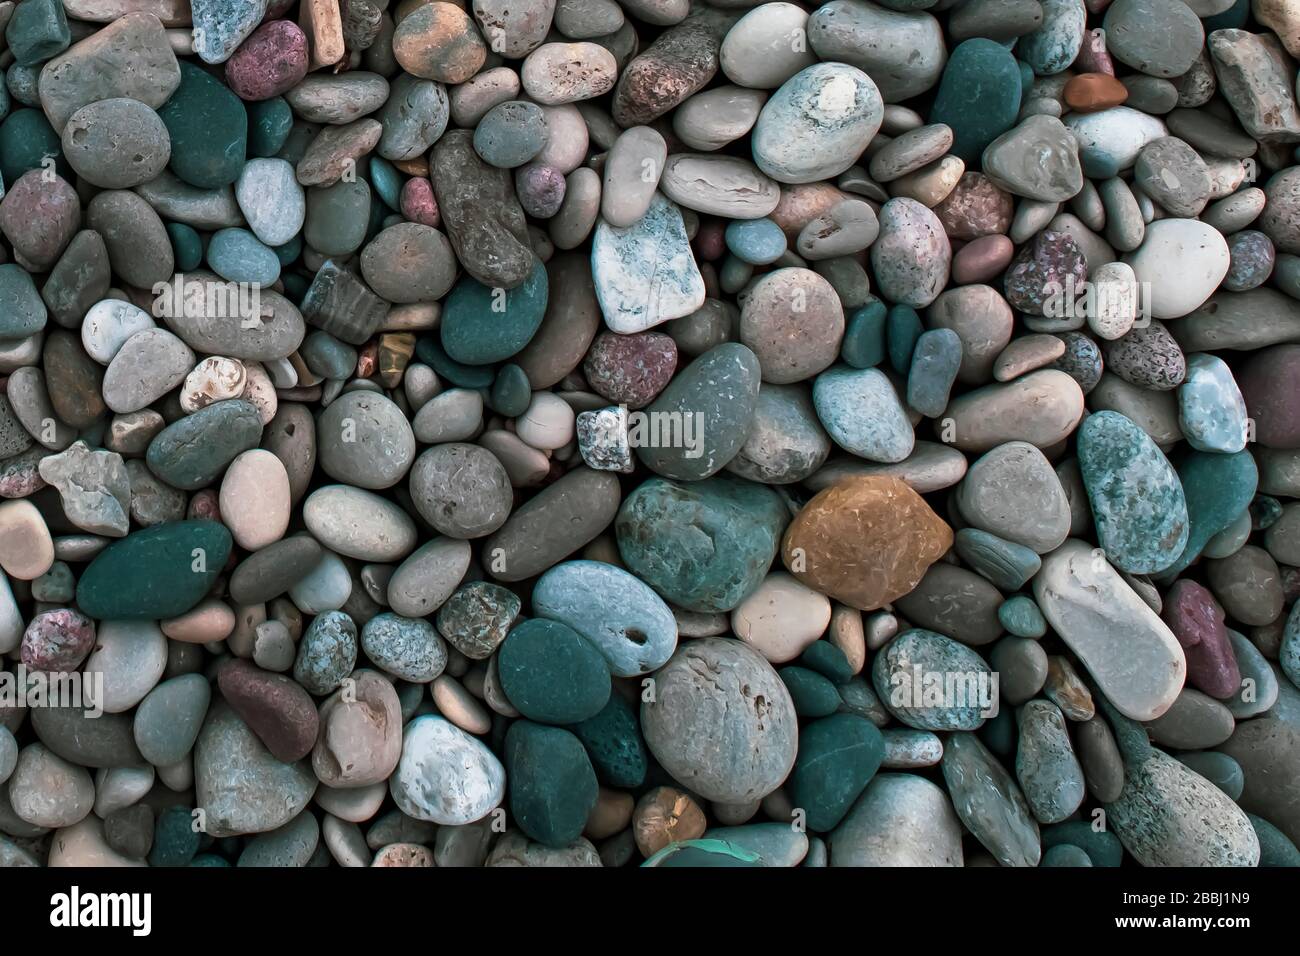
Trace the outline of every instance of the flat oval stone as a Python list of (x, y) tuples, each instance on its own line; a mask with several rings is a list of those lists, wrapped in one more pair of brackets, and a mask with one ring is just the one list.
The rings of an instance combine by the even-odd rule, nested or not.
[(630, 677), (655, 671), (668, 660), (677, 644), (677, 625), (671, 611), (661, 598), (639, 579), (616, 567), (595, 561), (573, 561), (559, 564), (542, 576), (534, 587), (532, 600), (535, 613), (566, 625), (590, 642), (605, 658), (612, 673), (620, 677)]
[[(303, 315), (291, 301), (271, 289), (260, 289), (256, 303), (246, 291), (242, 296), (232, 291), (227, 283), (210, 273), (194, 272), (170, 280), (155, 303), (154, 313), (189, 346), (199, 352), (221, 355), (242, 360), (266, 361), (288, 357), (302, 343), (305, 333)], [(222, 304), (210, 315), (205, 304), (209, 300)]]
[(178, 616), (192, 609), (207, 594), (229, 557), (232, 541), (226, 527), (211, 521), (195, 520), (165, 523), (134, 532), (103, 550), (83, 572), (77, 586), (77, 604), (87, 614), (98, 619), (155, 620)]
[(153, 622), (103, 621), (95, 633), (95, 649), (86, 661), (85, 674), (102, 674), (103, 696), (99, 703), (106, 713), (123, 713), (135, 707), (154, 687), (163, 675), (167, 662), (167, 639)]
[(1106, 561), (1104, 555), (1073, 538), (1044, 559), (1042, 571), (1034, 578), (1034, 595), (1047, 620), (1089, 671), (1103, 695), (1122, 713), (1138, 720), (1151, 720), (1168, 710), (1183, 684), (1186, 671), (1186, 659), (1172, 632)]
[(257, 445), (262, 433), (262, 426), (257, 408), (245, 400), (237, 399), (214, 403), (170, 425), (157, 435), (150, 444), (146, 457), (150, 469), (156, 476), (174, 487), (186, 490), (196, 490), (213, 482), (234, 458)]
[(415, 546), (417, 536), (413, 519), (395, 503), (370, 492), (345, 485), (335, 484), (316, 489), (303, 503), (303, 520), (311, 534), (324, 546), (339, 554), (368, 561), (392, 561), (405, 557)]
[(1167, 459), (1147, 434), (1118, 412), (1100, 411), (1086, 418), (1080, 429), (1078, 443), (1079, 465), (1091, 504), (1099, 540), (1109, 560), (1119, 569), (1133, 573), (1152, 573), (1165, 569), (1179, 557), (1187, 543), (1189, 528), (1186, 503), (1181, 483)]
[(820, 469), (831, 449), (831, 442), (822, 427), (807, 389), (797, 384), (791, 385), (765, 384), (761, 386), (749, 436), (738, 454), (726, 465), (726, 470), (747, 479), (768, 484), (788, 484), (802, 481)]
[(958, 817), (965, 826), (1002, 866), (1037, 866), (1042, 852), (1038, 826), (1023, 795), (1015, 781), (989, 749), (973, 733), (958, 733), (946, 738), (942, 764), (943, 776)]
[(765, 382), (785, 384), (810, 378), (830, 365), (839, 353), (844, 327), (843, 309), (832, 285), (814, 271), (797, 268), (783, 268), (765, 274), (749, 290), (743, 304), (739, 329), (739, 340), (756, 354)]
[(486, 365), (510, 358), (525, 347), (541, 326), (548, 302), (547, 268), (535, 257), (531, 269), (523, 284), (506, 291), (504, 297), (497, 296), (492, 289), (469, 277), (462, 279), (451, 292), (443, 306), (441, 326), (441, 342), (448, 355), (456, 361), (471, 365)]
[(837, 176), (851, 166), (878, 131), (883, 117), (883, 102), (874, 82), (863, 71), (843, 63), (821, 63), (808, 67), (786, 81), (765, 103), (754, 126), (752, 140), (754, 160), (762, 171), (779, 182), (792, 183), (812, 182)]
[(658, 184), (664, 195), (685, 208), (699, 212), (742, 220), (759, 219), (771, 213), (778, 207), (781, 196), (778, 184), (763, 173), (750, 160), (715, 154), (673, 153), (662, 165), (663, 172)]
[(378, 490), (393, 486), (405, 477), (415, 456), (416, 444), (410, 422), (395, 403), (381, 395), (359, 391), (343, 394), (322, 412), (317, 423), (317, 462), (332, 479), (357, 487)]
[(483, 818), (502, 802), (506, 787), (506, 772), (501, 763), (484, 744), (441, 717), (425, 715), (410, 721), (403, 734), (401, 761), (389, 783), (390, 790), (399, 808), (409, 816), (444, 826), (461, 826)]
[(961, 866), (963, 861), (961, 842), (961, 825), (944, 790), (919, 775), (899, 773), (880, 773), (875, 775), (839, 825), (828, 837), (830, 865), (838, 867), (874, 866)]
[(167, 128), (154, 110), (136, 99), (118, 97), (88, 104), (72, 114), (62, 132), (63, 154), (80, 177), (97, 186), (108, 189), (130, 188), (155, 178), (167, 165), (171, 155), (171, 141)]
[(361, 636), (361, 645), (367, 656), (379, 667), (398, 678), (415, 683), (429, 683), (442, 673), (447, 663), (447, 650), (445, 644), (431, 623), (421, 618), (409, 618), (387, 612), (376, 615), (364, 624)]
[(248, 120), (242, 101), (223, 84), (198, 67), (182, 60), (179, 86), (158, 113), (170, 136), (172, 147), (170, 166), (175, 175), (186, 183), (201, 188), (214, 188), (228, 185), (237, 180), (245, 160)]
[(306, 217), (306, 197), (302, 186), (298, 183), (292, 166), (284, 160), (276, 158), (250, 159), (244, 166), (235, 184), (235, 196), (240, 210), (248, 221), (249, 227), (260, 241), (271, 247), (283, 245), (293, 239), (301, 230)]
[[(733, 82), (752, 89), (775, 89), (800, 70), (814, 63), (814, 54), (806, 48), (797, 48), (787, 40), (793, 30), (805, 30), (809, 15), (805, 10), (791, 3), (766, 4), (761, 12), (749, 11), (736, 22), (723, 39), (720, 51), (720, 69)], [(682, 108), (688, 108), (692, 99)]]
[(970, 165), (975, 163), (989, 144), (1015, 124), (1021, 98), (1021, 75), (1015, 59), (1002, 44), (978, 36), (958, 44), (944, 66), (938, 92), (929, 117), (930, 123), (943, 123), (953, 130), (952, 153)]
[(467, 542), (451, 538), (435, 538), (411, 553), (393, 573), (389, 581), (386, 595), (389, 606), (398, 614), (416, 618), (430, 614), (450, 598), (467, 571), (471, 556), (470, 547)]
[(1047, 701), (1031, 700), (1020, 709), (1018, 716), (1018, 737), (1015, 766), (1016, 774), (1030, 808), (1040, 823), (1047, 824), (1061, 822), (1075, 812), (1085, 797), (1084, 773), (1073, 751), (1064, 716), (1056, 705)]
[(289, 763), (300, 760), (310, 752), (316, 741), (319, 723), (316, 707), (309, 694), (296, 682), (285, 676), (264, 671), (247, 661), (236, 659), (224, 663), (218, 672), (218, 684), (223, 698), (256, 735), (276, 759)]
[(778, 787), (794, 765), (797, 746), (796, 715), (788, 692), (771, 666), (755, 651), (738, 642), (717, 638), (705, 638), (684, 643), (656, 676), (657, 692), (653, 700), (642, 703), (641, 720), (649, 749), (674, 778), (707, 799), (733, 804), (760, 799)]
[(140, 703), (136, 711), (133, 727), (134, 738), (142, 756), (154, 766), (170, 766), (176, 764), (189, 753), (197, 738), (209, 705), (211, 695), (209, 681), (200, 674), (185, 674), (165, 681), (154, 687)]
[(499, 651), (498, 664), (501, 687), (512, 704), (527, 718), (550, 724), (576, 723), (594, 716), (604, 708), (610, 693), (609, 668), (597, 648), (569, 627), (557, 621), (537, 618), (527, 621), (511, 630)]
[[(1107, 39), (1107, 49), (1118, 60), (1146, 74), (1161, 77), (1180, 77), (1191, 68), (1204, 43), (1205, 31), (1196, 15), (1184, 3), (1181, 7), (1173, 0), (1118, 0), (1107, 8), (1103, 24)], [(1152, 24), (1161, 24), (1160, 30), (1152, 30)]]
[(513, 499), (508, 476), (500, 461), (488, 450), (480, 446), (461, 443), (446, 443), (424, 451), (412, 466), (409, 485), (411, 497), (419, 514), (442, 534), (457, 538), (477, 538), (500, 529), (509, 516)]
[(658, 478), (649, 479), (628, 496), (614, 524), (621, 555), (631, 571), (676, 605), (695, 611), (731, 611), (762, 579), (776, 553), (780, 535), (788, 519), (784, 506), (774, 492), (759, 485), (728, 477), (716, 477), (699, 483), (678, 484)]
[(872, 3), (836, 0), (817, 9), (808, 19), (806, 30), (809, 44), (820, 59), (851, 64), (877, 79), (885, 102), (897, 103), (929, 90), (938, 79), (944, 64), (945, 54), (941, 25), (930, 13), (915, 8), (916, 4), (897, 4), (890, 8)]
[(1019, 441), (1009, 442), (992, 449), (972, 464), (957, 491), (956, 500), (963, 517), (975, 527), (1030, 548), (1039, 554), (1047, 554), (1065, 541), (1070, 529), (1070, 510), (1065, 491), (1046, 457), (1033, 445)]
[(1073, 378), (1058, 370), (1041, 369), (1008, 383), (985, 386), (965, 394), (951, 401), (946, 416), (953, 424), (953, 445), (964, 451), (982, 452), (1009, 441), (1025, 441), (1041, 448), (1049, 447), (1073, 432), (1083, 415), (1083, 393)]

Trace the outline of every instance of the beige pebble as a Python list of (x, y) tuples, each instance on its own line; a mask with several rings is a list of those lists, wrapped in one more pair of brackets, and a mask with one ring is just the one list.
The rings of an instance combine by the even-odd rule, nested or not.
[(0, 565), (9, 576), (24, 580), (34, 580), (51, 569), (55, 558), (53, 541), (43, 516), (29, 500), (19, 499), (0, 503)]
[(831, 603), (826, 596), (806, 586), (785, 572), (775, 572), (768, 575), (761, 584), (732, 611), (731, 620), (734, 633), (774, 664), (783, 663), (794, 659), (822, 635), (830, 622), (832, 612)]
[(299, 25), (307, 37), (310, 54), (310, 69), (314, 70), (337, 63), (345, 56), (345, 45), (339, 0), (304, 0), (300, 8)]
[(928, 208), (933, 208), (947, 198), (965, 172), (965, 164), (959, 157), (948, 155), (914, 172), (907, 174), (890, 183), (889, 190), (891, 196), (912, 198)]
[(829, 634), (829, 641), (844, 654), (854, 674), (860, 673), (865, 664), (866, 656), (866, 642), (862, 614), (858, 609), (836, 602), (833, 606)]
[(246, 383), (239, 397), (251, 403), (258, 411), (259, 419), (264, 426), (269, 424), (278, 410), (278, 396), (275, 386), (263, 365), (255, 362), (246, 362), (245, 366), (246, 374)]
[(209, 356), (198, 363), (186, 377), (181, 390), (180, 403), (183, 410), (191, 414), (216, 402), (239, 397), (244, 390), (248, 378), (244, 364), (237, 359), (220, 356)]
[(1006, 382), (1026, 373), (1050, 364), (1065, 353), (1065, 341), (1057, 336), (1049, 334), (1030, 334), (1014, 340), (1003, 349), (994, 363), (994, 378), (1000, 382)]
[[(227, 639), (236, 628), (236, 615), (228, 605), (216, 598), (208, 598), (183, 615), (159, 622), (161, 629), (168, 638), (186, 643), (204, 644)], [(262, 620), (266, 620), (263, 612)]]
[(552, 392), (536, 392), (525, 412), (515, 420), (516, 435), (531, 447), (542, 450), (560, 449), (573, 440), (575, 432), (575, 415), (570, 405)]
[(102, 820), (91, 814), (75, 825), (58, 830), (52, 839), (48, 861), (48, 867), (140, 867), (148, 865), (143, 861), (131, 859), (120, 854), (109, 846), (105, 838)]
[(374, 867), (434, 867), (433, 851), (421, 844), (398, 843), (386, 846), (378, 850), (370, 866)]
[(491, 728), (491, 716), (487, 709), (455, 678), (442, 674), (432, 682), (432, 695), (433, 701), (439, 712), (452, 723), (471, 734), (487, 734)]
[(291, 513), (291, 496), (288, 474), (281, 460), (271, 452), (263, 449), (252, 449), (237, 456), (228, 468), (220, 486), (219, 505), (222, 520), (230, 530), (237, 544), (245, 550), (255, 551), (281, 539), (287, 529)]

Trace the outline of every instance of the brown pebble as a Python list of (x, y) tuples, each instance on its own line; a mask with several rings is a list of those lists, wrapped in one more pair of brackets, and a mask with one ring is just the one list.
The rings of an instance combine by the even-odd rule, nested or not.
[(700, 838), (708, 825), (703, 811), (697, 803), (684, 792), (668, 787), (658, 787), (645, 794), (637, 804), (633, 816), (633, 832), (638, 849), (648, 858), (671, 843)]
[(960, 285), (986, 283), (1002, 274), (1014, 256), (1015, 246), (1006, 235), (996, 234), (977, 238), (963, 245), (954, 255), (951, 270), (951, 276), (954, 283)]
[(1070, 109), (1079, 112), (1093, 112), (1108, 109), (1120, 105), (1126, 101), (1128, 92), (1124, 84), (1114, 77), (1103, 73), (1084, 73), (1071, 78), (1064, 87), (1063, 96)]

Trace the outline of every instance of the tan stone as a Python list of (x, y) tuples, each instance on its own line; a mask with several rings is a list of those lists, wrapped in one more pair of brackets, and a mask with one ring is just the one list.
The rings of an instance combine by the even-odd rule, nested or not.
[(55, 558), (53, 541), (43, 516), (33, 504), (24, 498), (0, 503), (0, 565), (8, 575), (24, 580), (35, 580), (50, 569)]
[(952, 546), (953, 530), (932, 511), (926, 502), (901, 479), (885, 476), (859, 476), (849, 478), (817, 494), (797, 515), (786, 531), (781, 552), (785, 565), (802, 583), (848, 605), (864, 610), (874, 610), (910, 592), (920, 581), (928, 568)]
[(684, 792), (668, 787), (657, 787), (644, 795), (637, 804), (633, 816), (633, 830), (636, 843), (643, 856), (648, 858), (671, 843), (702, 837), (708, 824), (700, 806)]
[(830, 601), (822, 594), (783, 572), (773, 572), (731, 612), (732, 628), (736, 635), (774, 664), (784, 663), (794, 659), (821, 636), (830, 622), (832, 610)]
[(228, 605), (217, 599), (210, 597), (183, 615), (160, 622), (160, 628), (168, 638), (185, 643), (205, 644), (223, 640), (235, 630), (236, 615)]
[(288, 526), (291, 512), (291, 496), (288, 473), (279, 458), (265, 449), (252, 449), (241, 454), (232, 462), (221, 484), (219, 500), (220, 513), (238, 545), (247, 551), (256, 551), (282, 538)]
[(310, 57), (309, 68), (313, 70), (338, 63), (345, 54), (345, 46), (339, 0), (304, 0), (300, 7), (299, 24), (308, 39)]
[(636, 801), (630, 793), (601, 787), (598, 794), (598, 799), (589, 816), (583, 833), (590, 840), (602, 840), (621, 832), (629, 826), (632, 820)]

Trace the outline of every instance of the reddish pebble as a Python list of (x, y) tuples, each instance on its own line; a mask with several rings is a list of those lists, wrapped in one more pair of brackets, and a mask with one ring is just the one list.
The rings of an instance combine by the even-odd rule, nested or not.
[(1068, 106), (1076, 112), (1093, 112), (1108, 109), (1122, 104), (1127, 98), (1128, 92), (1124, 84), (1114, 77), (1103, 73), (1087, 73), (1072, 77), (1064, 87), (1063, 96)]
[(16, 260), (29, 266), (28, 272), (43, 272), (50, 268), (76, 233), (81, 223), (81, 200), (72, 185), (52, 171), (42, 168), (27, 171), (14, 182), (0, 204), (0, 229), (13, 247)]
[(262, 24), (244, 42), (227, 61), (225, 73), (228, 85), (240, 98), (250, 101), (270, 99), (292, 89), (305, 77), (308, 67), (308, 44), (306, 34), (290, 20), (273, 20)]
[(987, 283), (1002, 273), (1009, 264), (1014, 254), (1015, 246), (1006, 235), (989, 235), (972, 240), (954, 254), (951, 271), (952, 280), (958, 284)]
[(1078, 56), (1073, 65), (1074, 69), (1080, 73), (1096, 73), (1114, 76), (1115, 72), (1112, 60), (1107, 50), (1104, 29), (1096, 28), (1086, 33)]
[(711, 219), (702, 222), (693, 241), (692, 245), (698, 259), (709, 261), (715, 261), (721, 259), (727, 251), (725, 240), (725, 224), (722, 220)]
[(1210, 592), (1200, 584), (1189, 579), (1180, 579), (1173, 584), (1164, 599), (1162, 617), (1184, 649), (1187, 662), (1187, 683), (1216, 699), (1228, 699), (1240, 689), (1241, 677), (1224, 621), (1224, 612)]
[(218, 492), (213, 489), (204, 489), (195, 493), (190, 499), (187, 510), (187, 519), (201, 519), (221, 522)]
[(626, 405), (633, 409), (642, 407), (652, 401), (671, 379), (677, 364), (677, 349), (674, 340), (668, 335), (657, 332), (626, 334), (602, 332), (594, 341), (584, 362), (583, 369), (591, 388), (613, 403)]
[(299, 760), (311, 752), (318, 734), (319, 724), (317, 709), (311, 697), (303, 687), (287, 676), (265, 671), (242, 659), (231, 659), (218, 670), (218, 684), (223, 697), (277, 759), (289, 763)]
[(27, 626), (21, 644), (21, 662), (32, 670), (69, 672), (75, 670), (91, 652), (95, 641), (95, 626), (93, 621), (69, 607), (38, 613)]
[(441, 221), (438, 207), (431, 183), (427, 178), (417, 177), (407, 180), (402, 189), (399, 200), (400, 211), (407, 220), (434, 228), (438, 227)]
[(977, 172), (967, 172), (960, 178), (955, 188), (933, 210), (950, 238), (969, 240), (992, 234), (1005, 233), (1009, 230), (1014, 212), (1014, 203), (1010, 194), (1000, 189), (984, 174)]

